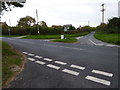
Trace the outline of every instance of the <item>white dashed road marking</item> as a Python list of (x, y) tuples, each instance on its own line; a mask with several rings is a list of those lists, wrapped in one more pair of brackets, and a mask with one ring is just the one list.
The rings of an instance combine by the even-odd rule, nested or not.
[(78, 39), (78, 40), (84, 37), (83, 36), (75, 38)]
[(29, 54), (27, 52), (23, 52), (25, 54)]
[(95, 45), (98, 45), (96, 43), (89, 39), (89, 41)]
[(42, 59), (48, 61), (52, 61), (52, 59), (46, 58)]
[(56, 70), (60, 69), (60, 67), (50, 64), (46, 65), (46, 66), (54, 69), (58, 69)]
[(93, 81), (99, 83), (109, 86), (110, 86), (111, 82), (103, 79), (97, 78), (92, 76), (88, 76), (86, 77), (85, 78), (85, 79)]
[(46, 63), (41, 61), (36, 61), (36, 63), (43, 65)]
[(92, 72), (98, 74), (110, 77), (114, 76), (113, 75), (112, 73), (108, 73), (103, 71), (96, 70), (92, 70)]
[(105, 46), (112, 47), (117, 46), (115, 45), (107, 45)]
[(33, 61), (34, 61), (36, 60), (32, 58), (28, 58), (28, 60)]
[(103, 46), (105, 44), (97, 44), (97, 46)]
[(63, 46), (51, 45), (44, 45), (47, 46), (58, 47), (71, 49), (78, 50), (85, 50), (80, 48), (79, 48), (67, 47)]
[[(87, 80), (88, 80), (98, 83), (105, 85), (110, 86), (111, 82), (110, 81), (99, 78), (93, 76), (89, 76), (89, 75), (84, 78)], [(103, 76), (113, 77), (113, 75), (114, 74), (110, 73), (104, 71), (96, 70), (93, 69), (91, 72), (96, 74), (105, 75)], [(72, 70), (66, 69), (64, 69), (61, 71), (72, 75), (78, 76), (79, 74), (80, 73)], [(81, 66), (72, 64), (69, 66), (72, 68), (83, 70), (87, 67), (85, 67)], [(34, 58), (28, 58), (28, 60), (33, 61), (38, 64), (42, 65), (47, 64), (45, 62), (41, 61), (37, 61), (36, 62)], [(50, 68), (55, 69), (57, 70), (61, 68), (61, 67), (55, 65), (49, 64), (45, 65)], [(48, 58), (44, 58), (40, 56), (35, 56), (35, 57), (40, 59), (43, 58), (43, 60), (49, 61), (53, 61), (52, 59)], [(54, 64), (55, 63), (63, 65), (66, 65), (67, 63), (60, 61), (54, 61)], [(24, 52), (22, 53), (27, 54), (30, 56), (34, 56), (34, 54), (29, 54), (27, 53), (29, 52)]]
[(79, 69), (84, 70), (86, 68), (81, 66), (75, 65), (73, 65), (73, 63), (70, 67)]
[(61, 71), (65, 72), (76, 76), (80, 75), (79, 74), (79, 72), (72, 71), (72, 70), (65, 69)]
[(59, 61), (55, 61), (55, 63), (63, 65), (64, 65), (68, 64), (60, 61)]
[(43, 57), (39, 56), (34, 56), (37, 58), (41, 59)]
[(30, 56), (34, 56), (34, 54), (27, 54)]

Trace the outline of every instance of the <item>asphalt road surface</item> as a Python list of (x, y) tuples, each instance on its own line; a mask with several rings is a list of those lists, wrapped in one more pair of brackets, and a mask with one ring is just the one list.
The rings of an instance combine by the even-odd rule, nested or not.
[(77, 43), (72, 44), (62, 43), (49, 42), (48, 40), (35, 40), (29, 39), (7, 38), (3, 37), (2, 40), (8, 43), (25, 54), (27, 57), (27, 62), (24, 69), (21, 74), (17, 76), (16, 80), (12, 82), (10, 88), (118, 88), (118, 50), (119, 46), (101, 42), (101, 41), (96, 40), (93, 36), (94, 32), (93, 32), (88, 35), (83, 37), (79, 37), (79, 42)]

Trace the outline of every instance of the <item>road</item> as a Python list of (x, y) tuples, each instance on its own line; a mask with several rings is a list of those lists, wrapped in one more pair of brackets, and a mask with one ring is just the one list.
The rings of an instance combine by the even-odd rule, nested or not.
[(24, 39), (12, 38), (5, 38), (4, 36), (2, 40), (8, 43), (25, 54), (27, 57), (27, 62), (24, 69), (21, 74), (17, 76), (16, 80), (11, 83), (11, 88), (117, 88), (118, 86), (118, 50), (119, 46), (115, 45), (113, 45), (101, 42), (97, 40), (93, 37), (94, 32), (93, 32), (88, 35), (84, 37), (80, 37), (78, 43), (71, 44), (63, 43), (58, 43), (41, 40)]

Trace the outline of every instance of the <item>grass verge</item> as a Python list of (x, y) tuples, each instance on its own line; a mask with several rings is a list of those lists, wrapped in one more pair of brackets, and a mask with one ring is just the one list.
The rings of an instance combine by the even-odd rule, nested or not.
[(58, 42), (69, 43), (73, 43), (77, 42), (77, 39), (73, 38), (69, 38), (65, 39), (57, 39), (52, 41), (54, 42)]
[[(62, 35), (58, 34), (56, 35), (28, 35), (22, 39), (60, 39), (60, 36)], [(72, 34), (66, 34), (64, 35), (68, 38), (75, 37), (83, 36), (89, 34), (89, 32), (82, 32), (84, 33)]]
[(22, 66), (23, 62), (23, 55), (11, 47), (11, 46), (4, 42), (2, 42), (2, 86), (5, 87), (7, 86), (5, 85), (9, 84), (6, 82), (10, 82), (8, 80), (19, 72)]
[(71, 34), (66, 34), (67, 39), (68, 38), (73, 37), (77, 37), (84, 36), (90, 33), (91, 32), (81, 32), (83, 33)]
[(20, 37), (17, 35), (0, 35), (0, 37)]
[(95, 38), (104, 42), (115, 44), (120, 45), (120, 34), (104, 34), (100, 32), (96, 32), (94, 36)]
[(59, 36), (61, 35), (28, 35), (22, 39), (55, 39), (56, 37), (56, 39), (61, 37)]

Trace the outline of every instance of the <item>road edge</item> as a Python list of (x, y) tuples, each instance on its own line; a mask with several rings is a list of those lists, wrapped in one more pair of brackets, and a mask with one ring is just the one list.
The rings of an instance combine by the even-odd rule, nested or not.
[[(18, 53), (22, 55), (21, 60), (22, 60), (22, 64), (20, 66), (20, 71), (19, 72), (15, 72), (14, 74), (15, 75), (11, 77), (6, 81), (4, 86), (1, 87), (4, 88), (8, 88), (12, 85), (10, 83), (15, 80), (16, 80), (16, 78), (24, 69), (25, 64), (27, 63), (27, 59), (25, 55), (21, 52), (15, 49)], [(14, 49), (12, 46), (11, 47)]]

